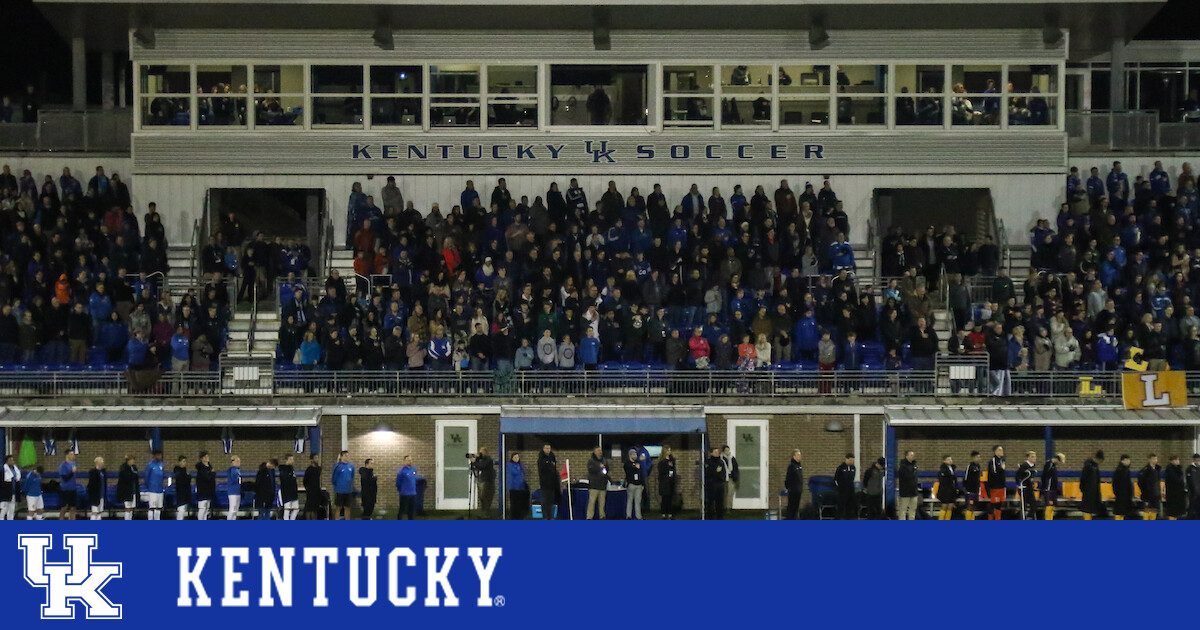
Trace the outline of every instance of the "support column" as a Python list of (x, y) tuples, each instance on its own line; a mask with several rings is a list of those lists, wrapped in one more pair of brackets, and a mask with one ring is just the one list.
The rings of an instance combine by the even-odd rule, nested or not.
[(117, 106), (124, 108), (129, 106), (128, 96), (126, 87), (128, 63), (124, 60), (117, 65), (116, 73), (117, 77), (116, 81), (117, 97)]
[(309, 428), (309, 446), (310, 454), (315, 455), (319, 455), (321, 452), (321, 429), (319, 425)]
[(150, 448), (152, 452), (163, 450), (163, 444), (161, 428), (157, 427), (151, 428)]
[(890, 423), (885, 426), (885, 443), (886, 473), (884, 489), (885, 498), (885, 505), (890, 506), (895, 505), (898, 488), (896, 481), (896, 466), (898, 459), (898, 445), (895, 433), (895, 429)]
[(1127, 108), (1127, 95), (1125, 66), (1126, 62), (1126, 44), (1123, 36), (1117, 36), (1112, 40), (1110, 66), (1110, 110), (1123, 110)]
[(74, 108), (80, 110), (85, 109), (87, 104), (86, 81), (86, 55), (85, 40), (81, 35), (72, 38), (71, 43), (72, 65), (72, 104)]
[(342, 414), (340, 418), (341, 442), (341, 449), (339, 450), (345, 451), (349, 450), (348, 437), (348, 417), (346, 414)]
[(858, 471), (862, 470), (866, 463), (862, 460), (861, 453), (861, 414), (855, 413), (853, 417), (853, 451), (856, 463), (856, 476), (855, 481), (861, 480), (861, 475)]
[(1049, 461), (1054, 457), (1055, 451), (1055, 445), (1052, 427), (1046, 426), (1044, 429), (1045, 451), (1045, 461)]
[(101, 98), (102, 108), (106, 110), (112, 109), (115, 105), (116, 99), (116, 91), (114, 77), (114, 59), (113, 52), (109, 50), (101, 51)]

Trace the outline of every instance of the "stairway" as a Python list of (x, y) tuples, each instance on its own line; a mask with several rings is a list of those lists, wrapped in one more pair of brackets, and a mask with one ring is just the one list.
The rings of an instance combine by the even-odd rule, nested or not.
[[(332, 260), (330, 264), (330, 269), (337, 269), (342, 278), (349, 280), (355, 278), (354, 261), (353, 251), (341, 249), (334, 249), (332, 253)], [(321, 278), (322, 282), (325, 279)]]
[(875, 288), (877, 294), (879, 293), (879, 289), (877, 281), (875, 250), (870, 250), (868, 244), (862, 243), (857, 244), (852, 244), (856, 268), (856, 275), (857, 287), (862, 288), (869, 285)]
[(944, 352), (948, 351), (948, 341), (954, 334), (953, 327), (951, 321), (951, 314), (946, 309), (936, 309), (932, 311), (933, 319), (933, 328), (937, 335), (939, 340), (938, 345), (938, 352)]

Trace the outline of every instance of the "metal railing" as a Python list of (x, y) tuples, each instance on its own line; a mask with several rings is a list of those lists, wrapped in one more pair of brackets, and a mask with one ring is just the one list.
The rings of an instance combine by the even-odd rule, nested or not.
[[(8, 370), (0, 372), (0, 396), (11, 400), (102, 396), (164, 398), (259, 396), (293, 399), (298, 397), (351, 396), (358, 398), (385, 398), (427, 396), (476, 398), (497, 397), (533, 398), (546, 396), (668, 398), (691, 397), (720, 398), (832, 398), (852, 396), (871, 398), (1053, 398), (1115, 402), (1121, 399), (1121, 372), (1010, 371), (1010, 394), (993, 397), (993, 386), (985, 370), (973, 369), (968, 378), (950, 379), (951, 372), (902, 370), (827, 371), (768, 370), (747, 372), (710, 370), (521, 370), (513, 372), (408, 370), (404, 371), (330, 371), (319, 369), (288, 369), (276, 365), (269, 385), (233, 386), (223, 382), (220, 371), (169, 372), (159, 375), (110, 371), (40, 371)], [(1200, 371), (1186, 374), (1189, 395), (1200, 395)]]
[(130, 149), (130, 138), (132, 131), (132, 110), (127, 108), (95, 111), (75, 111), (43, 108), (38, 115), (38, 121), (33, 123), (0, 123), (0, 150), (11, 151), (62, 151), (128, 153)]
[(1066, 126), (1069, 149), (1074, 150), (1139, 150), (1184, 149), (1200, 147), (1200, 123), (1193, 122), (1161, 123), (1158, 110), (1071, 110), (1066, 113)]
[(324, 231), (322, 243), (322, 251), (321, 255), (322, 259), (320, 263), (322, 271), (325, 277), (328, 277), (333, 267), (333, 252), (335, 248), (336, 239), (333, 221), (331, 218), (326, 220), (324, 227)]

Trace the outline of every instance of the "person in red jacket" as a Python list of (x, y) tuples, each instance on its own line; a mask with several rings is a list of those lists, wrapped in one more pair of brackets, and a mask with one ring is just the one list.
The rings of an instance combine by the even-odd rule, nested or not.
[(711, 353), (710, 345), (707, 339), (702, 336), (703, 329), (699, 327), (694, 328), (693, 336), (688, 341), (691, 361), (699, 368), (707, 368)]

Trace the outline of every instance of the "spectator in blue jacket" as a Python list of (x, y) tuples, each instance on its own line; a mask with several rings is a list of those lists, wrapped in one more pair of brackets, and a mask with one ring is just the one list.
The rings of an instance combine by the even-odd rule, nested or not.
[(147, 495), (148, 520), (161, 520), (161, 514), (163, 506), (164, 492), (164, 474), (163, 453), (159, 449), (152, 452), (152, 459), (147, 464), (144, 470), (144, 483)]
[(95, 288), (88, 300), (89, 312), (93, 321), (94, 328), (109, 320), (110, 315), (113, 311), (113, 304), (109, 295), (107, 294), (105, 284), (101, 282), (96, 284)]
[(233, 455), (231, 458), (231, 464), (227, 472), (227, 479), (226, 488), (229, 504), (227, 515), (227, 520), (237, 520), (241, 502), (242, 495), (241, 486), (241, 471), (240, 467), (241, 461), (239, 456)]
[(405, 455), (403, 459), (403, 465), (397, 474), (395, 483), (399, 496), (399, 507), (397, 516), (398, 520), (406, 516), (413, 521), (416, 510), (417, 484), (417, 470), (412, 461), (411, 456)]
[(839, 271), (845, 269), (853, 270), (855, 266), (854, 254), (852, 246), (845, 241), (845, 235), (839, 231), (837, 236), (837, 240), (828, 247), (829, 252), (828, 256), (835, 271)]
[(512, 452), (505, 468), (505, 487), (508, 492), (512, 520), (524, 520), (530, 504), (530, 496), (523, 465), (520, 460), (520, 453)]
[(1114, 161), (1112, 168), (1106, 179), (1106, 186), (1109, 196), (1110, 209), (1117, 214), (1123, 213), (1130, 191), (1128, 177), (1122, 170), (1121, 161)]
[(129, 366), (132, 370), (146, 367), (150, 347), (144, 339), (144, 333), (141, 331), (135, 331), (126, 344), (126, 353)]
[(305, 333), (304, 339), (300, 346), (301, 366), (305, 369), (314, 369), (321, 358), (322, 347), (316, 340), (314, 333), (310, 331)]
[(59, 521), (70, 520), (76, 520), (76, 506), (78, 498), (79, 483), (76, 477), (77, 465), (75, 461), (76, 455), (73, 451), (68, 451), (59, 467), (60, 489), (60, 506)]
[(120, 320), (119, 315), (115, 312), (110, 312), (107, 320), (97, 328), (97, 335), (96, 346), (106, 351), (106, 362), (119, 362), (128, 342), (128, 326)]
[(42, 487), (42, 475), (44, 471), (43, 466), (38, 466), (28, 473), (23, 481), (22, 490), (26, 497), (27, 509), (27, 520), (44, 520), (44, 501)]
[(350, 516), (354, 486), (355, 466), (350, 460), (348, 451), (341, 451), (338, 462), (334, 467), (332, 473), (332, 484), (335, 492), (334, 505), (334, 520), (346, 520)]
[(586, 329), (586, 336), (581, 340), (579, 348), (579, 357), (586, 370), (595, 370), (599, 362), (600, 352), (600, 340), (595, 336), (595, 331), (590, 325)]
[(451, 367), (451, 341), (444, 334), (436, 338), (431, 338), (428, 345), (428, 351), (431, 367), (435, 370), (449, 370)]
[(182, 324), (176, 326), (175, 334), (171, 337), (171, 371), (176, 372), (187, 371), (190, 366), (190, 339), (186, 333)]

